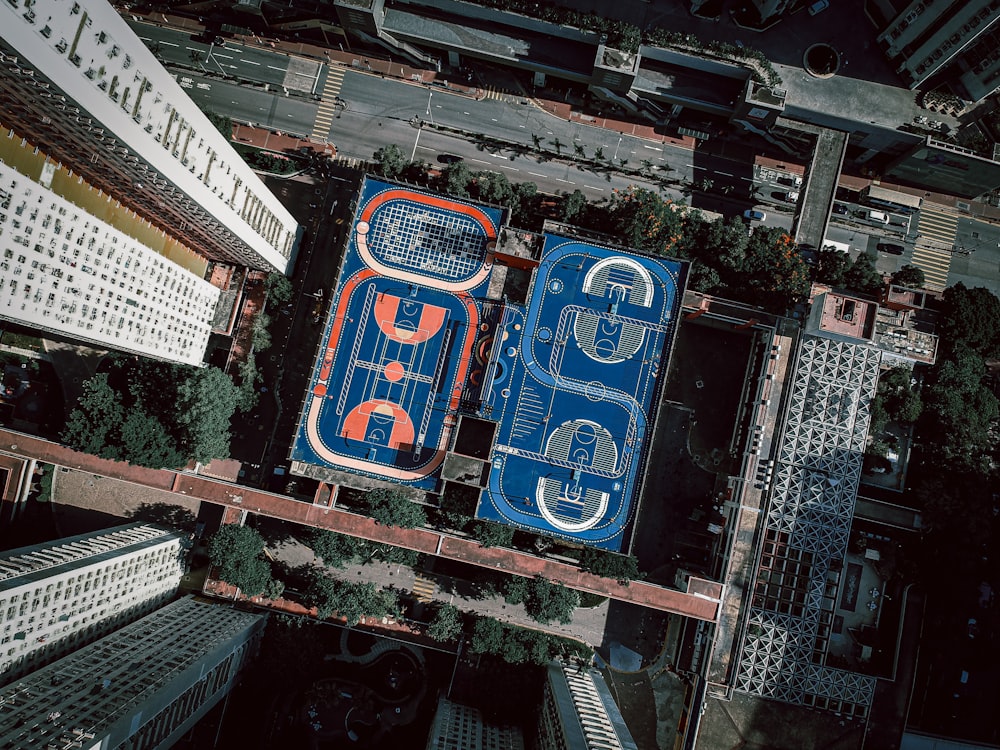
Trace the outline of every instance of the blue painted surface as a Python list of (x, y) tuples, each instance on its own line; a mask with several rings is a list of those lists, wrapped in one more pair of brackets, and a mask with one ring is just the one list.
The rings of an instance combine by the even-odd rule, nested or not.
[(679, 301), (682, 263), (651, 258), (549, 235), (526, 309), (507, 308), (499, 330), (498, 358), (507, 373), (502, 384), (493, 388), (486, 398), (499, 425), (488, 490), (479, 507), (479, 517), (614, 550), (620, 550), (647, 444), (647, 429), (660, 375), (665, 372)]
[[(427, 474), (402, 481), (435, 490), (440, 480), (441, 441), (454, 424), (457, 406), (499, 423), (488, 481), (476, 517), (619, 551), (643, 468), (651, 415), (666, 367), (682, 289), (684, 264), (548, 235), (526, 306), (485, 299), (488, 276), (462, 292), (440, 288), (468, 282), (490, 265), (486, 235), (500, 227), (500, 211), (477, 207), (492, 225), (486, 231), (468, 216), (428, 204), (420, 193), (379, 203), (394, 186), (368, 179), (363, 188), (341, 276), (317, 360), (291, 458), (399, 482), (399, 471)], [(359, 226), (367, 241), (377, 272), (366, 266), (358, 247)], [(307, 428), (310, 402), (316, 405), (319, 447), (312, 441)], [(434, 331), (417, 346), (399, 338), (414, 330)], [(392, 445), (392, 435), (404, 437), (412, 427), (413, 441)]]

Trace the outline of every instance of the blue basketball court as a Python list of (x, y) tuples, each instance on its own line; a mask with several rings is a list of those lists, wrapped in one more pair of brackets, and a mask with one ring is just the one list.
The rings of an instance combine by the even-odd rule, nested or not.
[(459, 412), (473, 414), (497, 422), (487, 487), (482, 491), (477, 517), (614, 550), (620, 549), (641, 478), (661, 376), (665, 374), (683, 283), (684, 264), (547, 234), (526, 306), (488, 297), (502, 212), (369, 179), (364, 183), (349, 245), (292, 450), (291, 459), (439, 491), (441, 467), (449, 449), (462, 454), (462, 445), (452, 445)]

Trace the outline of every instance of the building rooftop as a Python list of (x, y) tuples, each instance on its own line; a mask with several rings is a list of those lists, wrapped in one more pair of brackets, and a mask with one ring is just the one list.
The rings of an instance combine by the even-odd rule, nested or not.
[[(459, 411), (498, 425), (477, 516), (617, 550), (633, 512), (632, 497), (641, 475), (663, 365), (668, 359), (686, 268), (681, 262), (642, 256), (592, 242), (546, 234), (539, 261), (507, 252), (509, 262), (530, 265), (534, 276), (525, 305), (506, 298), (493, 276), (507, 272), (495, 254), (502, 212), (369, 179), (363, 186), (348, 253), (341, 274), (292, 453), (293, 461), (350, 471), (431, 492), (439, 491), (445, 457), (452, 448)], [(447, 477), (465, 476), (465, 472), (448, 465)]]
[(821, 305), (821, 315), (813, 328), (813, 316), (810, 314), (810, 325), (807, 330), (852, 338), (861, 341), (870, 341), (873, 335), (878, 307), (876, 303), (830, 291), (814, 298), (813, 305)]
[(184, 537), (177, 532), (144, 523), (134, 523), (115, 528), (10, 550), (0, 553), (0, 589), (10, 589), (56, 574), (63, 570), (110, 559), (130, 549), (141, 549)]

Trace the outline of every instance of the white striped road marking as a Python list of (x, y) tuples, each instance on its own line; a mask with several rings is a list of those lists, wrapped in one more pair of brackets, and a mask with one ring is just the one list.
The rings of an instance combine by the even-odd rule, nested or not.
[(584, 184), (585, 188), (597, 191), (604, 192), (604, 188), (597, 187)]

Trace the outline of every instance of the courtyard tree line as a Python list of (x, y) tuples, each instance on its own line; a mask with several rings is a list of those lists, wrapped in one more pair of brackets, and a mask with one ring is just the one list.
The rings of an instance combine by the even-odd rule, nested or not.
[(204, 463), (230, 456), (230, 421), (236, 410), (245, 408), (244, 395), (225, 372), (215, 367), (199, 368), (116, 354), (105, 359), (99, 372), (83, 384), (83, 393), (68, 419), (62, 435), (63, 442), (73, 449), (106, 458), (154, 468), (180, 468), (192, 460)]
[[(539, 230), (545, 218), (557, 219), (611, 237), (616, 244), (650, 253), (691, 262), (688, 288), (757, 306), (780, 315), (807, 299), (811, 283), (816, 281), (866, 294), (877, 294), (885, 283), (871, 256), (862, 252), (853, 260), (846, 254), (831, 248), (816, 250), (813, 264), (808, 264), (789, 234), (782, 229), (757, 226), (750, 232), (740, 217), (706, 219), (700, 211), (648, 189), (633, 186), (625, 190), (615, 190), (610, 199), (591, 204), (579, 189), (555, 198), (540, 194), (533, 183), (511, 183), (504, 174), (491, 171), (473, 172), (464, 161), (451, 164), (431, 174), (423, 162), (409, 162), (397, 145), (388, 145), (374, 152), (375, 168), (387, 178), (413, 182), (450, 195), (510, 207), (512, 225), (529, 230)], [(893, 276), (894, 283), (919, 286), (923, 281), (923, 272), (912, 266), (905, 266)]]

